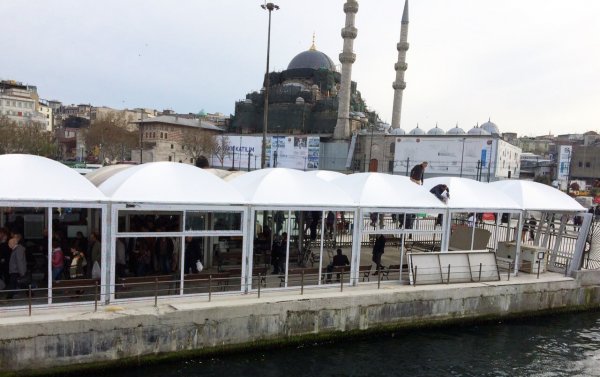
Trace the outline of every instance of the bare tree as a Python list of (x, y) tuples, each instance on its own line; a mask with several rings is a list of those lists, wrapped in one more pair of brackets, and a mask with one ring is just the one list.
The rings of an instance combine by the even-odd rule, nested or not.
[(217, 139), (217, 146), (214, 152), (214, 154), (217, 158), (219, 161), (221, 165), (223, 168), (225, 157), (229, 154), (229, 150), (231, 146), (230, 138), (224, 135), (220, 135)]
[(187, 129), (182, 133), (182, 142), (181, 142), (184, 152), (187, 157), (196, 161), (201, 157), (211, 156), (215, 151), (217, 147), (217, 142), (216, 137), (212, 132), (200, 129), (193, 128)]
[(139, 135), (137, 131), (128, 131), (128, 120), (124, 113), (111, 112), (93, 121), (85, 134), (85, 139), (86, 149), (91, 151), (94, 150), (98, 151), (100, 159), (107, 159), (111, 161), (128, 158), (131, 150), (137, 148), (139, 143)]
[(53, 134), (45, 130), (41, 124), (34, 122), (20, 126), (15, 122), (4, 116), (0, 118), (0, 154), (9, 153), (18, 153), (33, 154), (48, 157), (56, 157), (57, 148)]

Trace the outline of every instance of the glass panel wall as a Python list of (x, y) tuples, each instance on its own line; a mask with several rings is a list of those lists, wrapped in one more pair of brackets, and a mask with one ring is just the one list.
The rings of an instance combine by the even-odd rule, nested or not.
[[(97, 208), (51, 208), (51, 222), (48, 217), (49, 209), (44, 207), (0, 207), (0, 277), (2, 290), (0, 296), (6, 298), (5, 305), (27, 305), (29, 292), (25, 291), (32, 287), (32, 304), (48, 304), (49, 289), (52, 289), (52, 302), (92, 301), (98, 292), (96, 285), (101, 280), (92, 278), (93, 260), (101, 261), (101, 210)], [(49, 242), (50, 233), (52, 237)]]
[[(116, 273), (116, 298), (128, 298), (154, 296), (157, 289), (160, 296), (173, 295), (230, 291), (239, 291), (244, 288), (241, 283), (243, 256), (242, 212), (212, 211), (138, 211), (120, 210), (116, 249), (115, 269)], [(146, 289), (132, 289), (136, 286), (147, 285)]]

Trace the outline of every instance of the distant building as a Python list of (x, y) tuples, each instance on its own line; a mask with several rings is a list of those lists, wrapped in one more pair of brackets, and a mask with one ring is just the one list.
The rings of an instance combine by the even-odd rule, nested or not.
[(600, 144), (595, 144), (586, 146), (580, 145), (576, 145), (573, 147), (570, 165), (570, 177), (572, 180), (577, 179), (581, 179), (590, 182), (597, 179), (600, 179)]
[(521, 166), (521, 149), (503, 140), (496, 125), (489, 120), (480, 127), (474, 127), (467, 132), (456, 126), (446, 132), (437, 126), (427, 131), (417, 127), (408, 133), (401, 129), (392, 129), (388, 135), (387, 129), (376, 132), (361, 132), (357, 139), (354, 154), (353, 171), (376, 171), (402, 175), (408, 175), (413, 166), (427, 160), (429, 164), (424, 177), (449, 176), (459, 176), (484, 181), (493, 181), (501, 179), (519, 179)]
[[(200, 132), (205, 132), (211, 135), (222, 134), (224, 130), (207, 121), (201, 121), (197, 119), (189, 119), (171, 115), (161, 115), (156, 117), (150, 118), (135, 122), (137, 124), (142, 144), (142, 162), (166, 161), (173, 161), (194, 164), (195, 162), (187, 153), (183, 148), (184, 137), (186, 130), (197, 130)], [(131, 151), (133, 161), (140, 162), (140, 149)]]
[(556, 162), (553, 160), (540, 155), (536, 155), (532, 153), (523, 152), (521, 155), (521, 162), (520, 179), (533, 179), (537, 177), (547, 177), (551, 180), (555, 178)]
[(25, 85), (19, 82), (11, 81), (0, 81), (0, 116), (4, 116), (13, 121), (19, 126), (37, 126), (47, 130), (52, 129), (49, 120), (45, 115), (40, 113), (39, 97), (35, 86)]

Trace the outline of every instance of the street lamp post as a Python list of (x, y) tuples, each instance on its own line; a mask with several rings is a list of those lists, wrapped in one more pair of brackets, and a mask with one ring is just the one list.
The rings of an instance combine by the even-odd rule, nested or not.
[(269, 12), (268, 21), (267, 57), (266, 64), (266, 71), (264, 99), (264, 106), (263, 129), (262, 147), (261, 164), (261, 169), (265, 167), (266, 140), (268, 120), (268, 112), (269, 90), (270, 83), (269, 76), (270, 45), (271, 19), (271, 14), (273, 10), (278, 10), (280, 7), (272, 3), (267, 3), (260, 6)]
[(463, 136), (462, 141), (462, 147), (461, 158), (460, 173), (460, 177), (462, 177), (463, 170), (464, 154), (465, 138)]

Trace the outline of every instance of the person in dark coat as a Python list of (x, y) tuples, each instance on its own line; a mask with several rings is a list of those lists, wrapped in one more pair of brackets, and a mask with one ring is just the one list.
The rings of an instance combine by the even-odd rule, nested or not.
[(424, 172), (429, 163), (425, 161), (420, 164), (416, 165), (411, 169), (410, 176), (411, 181), (423, 186)]
[(372, 260), (376, 265), (376, 267), (377, 271), (373, 274), (377, 274), (384, 266), (381, 265), (381, 259), (384, 252), (385, 244), (386, 240), (384, 235), (382, 234), (377, 237), (373, 249), (373, 253)]
[[(450, 198), (449, 189), (447, 185), (443, 184), (439, 184), (435, 186), (430, 190), (430, 193), (434, 194), (439, 200), (445, 203), (447, 203), (448, 199)], [(443, 221), (443, 214), (439, 213), (437, 217), (435, 223), (436, 226), (439, 225), (441, 226)]]

